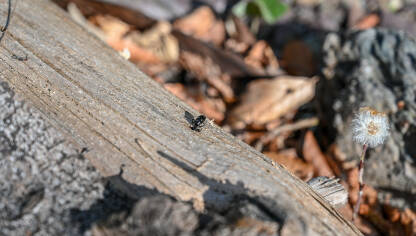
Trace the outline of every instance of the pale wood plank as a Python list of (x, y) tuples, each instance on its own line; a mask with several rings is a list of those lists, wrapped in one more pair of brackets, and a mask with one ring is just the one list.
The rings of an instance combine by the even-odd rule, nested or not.
[[(0, 79), (8, 82), (13, 89), (42, 112), (55, 126), (59, 128), (81, 147), (88, 147), (89, 151), (86, 155), (104, 176), (117, 175), (122, 164), (126, 165), (123, 177), (131, 183), (157, 189), (181, 200), (192, 201), (197, 208), (202, 209), (206, 206), (220, 208), (226, 206), (236, 195), (245, 194), (255, 197), (281, 220), (297, 218), (307, 226), (309, 235), (355, 235), (360, 234), (356, 228), (342, 217), (303, 182), (292, 175), (280, 166), (273, 163), (263, 155), (213, 124), (207, 124), (201, 132), (192, 131), (185, 117), (185, 112), (191, 112), (195, 117), (198, 113), (166, 91), (158, 84), (139, 71), (136, 66), (123, 59), (113, 50), (78, 26), (58, 7), (46, 0), (35, 0), (31, 1), (20, 1), (14, 13), (11, 24), (2, 42), (0, 49)], [(12, 60), (12, 54), (29, 56), (27, 61)], [(0, 4), (0, 16), (5, 19), (6, 9), (4, 1)]]

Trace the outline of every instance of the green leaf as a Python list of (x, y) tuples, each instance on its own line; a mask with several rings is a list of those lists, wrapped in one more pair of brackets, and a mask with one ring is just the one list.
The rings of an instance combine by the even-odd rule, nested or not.
[(284, 4), (278, 0), (255, 0), (254, 2), (258, 5), (258, 9), (259, 8), (262, 15), (262, 18), (268, 23), (273, 23), (281, 16), (285, 13), (288, 7)]
[(268, 23), (270, 24), (273, 23), (288, 10), (288, 6), (278, 0), (253, 0), (251, 1), (242, 1), (237, 4), (233, 9), (233, 13), (237, 16), (241, 17), (243, 16), (260, 17)]

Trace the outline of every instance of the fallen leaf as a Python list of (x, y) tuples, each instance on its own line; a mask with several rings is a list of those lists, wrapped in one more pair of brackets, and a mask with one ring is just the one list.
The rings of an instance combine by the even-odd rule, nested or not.
[(130, 9), (126, 7), (119, 5), (111, 3), (101, 1), (93, 0), (54, 0), (55, 3), (64, 8), (66, 8), (69, 3), (75, 3), (80, 10), (84, 16), (89, 17), (97, 14), (106, 15), (110, 15), (120, 19), (130, 25), (132, 25), (140, 29), (148, 28), (156, 22), (155, 20), (151, 18), (146, 16), (137, 10)]
[(416, 235), (416, 213), (411, 210), (408, 208), (407, 207), (401, 215), (401, 220), (400, 218), (401, 223), (405, 226), (405, 235), (408, 236), (412, 236)]
[(176, 20), (173, 24), (174, 27), (184, 33), (206, 42), (211, 42), (217, 45), (221, 45), (225, 38), (225, 30), (224, 25), (222, 21), (216, 19), (215, 15), (209, 7), (204, 6), (197, 9), (189, 15), (183, 18)]
[(247, 90), (242, 96), (241, 103), (230, 112), (230, 124), (237, 129), (241, 129), (250, 124), (257, 125), (263, 125), (280, 117), (290, 112), (295, 110), (300, 106), (310, 101), (314, 96), (317, 79), (315, 78), (285, 76), (281, 76), (270, 80), (266, 79), (256, 80), (250, 83), (249, 84)]
[(190, 72), (200, 80), (206, 82), (210, 85), (217, 89), (221, 94), (225, 101), (228, 103), (235, 101), (235, 97), (233, 89), (229, 86), (230, 79), (225, 73), (224, 75), (218, 65), (213, 62), (210, 58), (205, 58), (200, 56), (200, 55), (184, 51), (180, 56), (180, 61), (179, 61), (183, 68)]
[(353, 27), (354, 29), (363, 30), (372, 28), (377, 26), (380, 22), (380, 17), (376, 14), (369, 14), (357, 22), (355, 26)]
[(231, 51), (238, 54), (245, 54), (245, 53), (249, 47), (249, 45), (243, 42), (240, 42), (232, 38), (230, 38), (225, 41), (225, 45), (224, 46), (226, 50)]
[(341, 163), (340, 159), (346, 159), (345, 154), (340, 151), (339, 147), (335, 144), (331, 144), (327, 150), (327, 151), (325, 155), (327, 157), (327, 161), (329, 165), (333, 171), (336, 176), (340, 176), (342, 173), (342, 168), (341, 170), (342, 161)]
[(145, 48), (140, 46), (129, 38), (124, 38), (124, 35), (130, 30), (130, 26), (117, 18), (109, 15), (96, 15), (89, 18), (89, 21), (98, 26), (104, 36), (103, 35), (103, 39), (113, 48), (118, 51), (128, 50), (130, 53), (130, 60), (134, 62), (138, 62), (148, 64), (156, 64), (161, 63), (161, 59), (150, 49)]
[(256, 38), (247, 26), (240, 18), (233, 15), (232, 17), (233, 29), (234, 29), (231, 33), (231, 26), (228, 31), (228, 32), (231, 37), (231, 38), (235, 39), (239, 42), (245, 43), (249, 46), (253, 45), (256, 41)]
[(89, 18), (88, 19), (90, 22), (96, 25), (103, 31), (106, 36), (106, 39), (111, 41), (112, 40), (118, 40), (122, 38), (130, 29), (131, 28), (129, 25), (122, 21), (117, 18), (110, 15), (96, 15)]
[(133, 62), (137, 62), (145, 64), (158, 64), (162, 63), (158, 56), (154, 54), (151, 50), (146, 49), (139, 46), (135, 43), (129, 40), (125, 40), (121, 39), (117, 41), (109, 41), (108, 44), (113, 48), (118, 51), (121, 51), (125, 49), (129, 50), (130, 54), (130, 56), (129, 60)]
[(383, 206), (383, 210), (384, 212), (387, 216), (389, 221), (394, 222), (396, 222), (400, 220), (400, 215), (401, 217), (400, 211), (398, 209), (391, 206), (387, 204), (384, 204)]
[(250, 65), (260, 70), (264, 70), (269, 74), (277, 74), (278, 72), (279, 65), (277, 60), (272, 49), (267, 43), (266, 41), (262, 40), (254, 44), (250, 51), (248, 53), (247, 57), (245, 58), (245, 62), (249, 65)]
[[(365, 235), (378, 235), (378, 232), (376, 228), (369, 222), (365, 219), (360, 217), (358, 217), (354, 223), (355, 226)], [(346, 204), (341, 208), (337, 209), (343, 216), (345, 219), (350, 220), (352, 219), (353, 211), (352, 207), (348, 204)]]
[(242, 57), (236, 54), (229, 52), (223, 50), (211, 44), (201, 41), (190, 36), (186, 35), (181, 32), (177, 30), (173, 30), (172, 33), (178, 40), (182, 52), (185, 51), (192, 53), (197, 54), (204, 58), (210, 58), (212, 62), (219, 66), (224, 74), (228, 74), (232, 78), (246, 78), (266, 76), (263, 72), (251, 67), (245, 63)]
[(334, 173), (330, 167), (326, 159), (326, 158), (322, 152), (316, 139), (312, 132), (313, 131), (308, 130), (305, 135), (303, 141), (302, 153), (305, 160), (309, 163), (314, 167), (315, 176), (325, 176), (330, 177), (334, 176)]
[(148, 30), (142, 33), (134, 31), (126, 36), (125, 40), (135, 43), (138, 47), (143, 48), (149, 51), (158, 58), (161, 62), (166, 63), (172, 63), (177, 61), (179, 57), (179, 45), (176, 38), (170, 34), (171, 30), (171, 26), (169, 22), (161, 21)]

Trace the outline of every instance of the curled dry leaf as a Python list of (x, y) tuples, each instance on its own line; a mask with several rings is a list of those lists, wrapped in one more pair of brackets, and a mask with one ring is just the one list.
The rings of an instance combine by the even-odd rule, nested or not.
[(262, 69), (264, 68), (267, 73), (270, 74), (277, 74), (278, 72), (279, 65), (277, 60), (272, 49), (267, 43), (266, 41), (262, 40), (254, 44), (250, 51), (249, 51), (248, 55), (245, 59), (245, 62), (249, 65), (253, 66), (253, 67), (258, 69)]
[(201, 41), (191, 36), (185, 34), (177, 30), (173, 30), (172, 34), (178, 39), (181, 51), (185, 51), (200, 55), (205, 58), (210, 58), (213, 63), (220, 67), (223, 73), (228, 75), (233, 78), (240, 78), (257, 77), (266, 76), (263, 72), (251, 67), (245, 63), (242, 57), (238, 55), (224, 50), (211, 44)]
[[(355, 226), (365, 235), (378, 235), (377, 230), (374, 225), (373, 225), (365, 219), (358, 217), (354, 223)], [(344, 217), (346, 219), (352, 219), (353, 211), (351, 205), (347, 204), (342, 207), (337, 209)]]
[(191, 14), (181, 19), (176, 20), (173, 25), (177, 29), (184, 33), (206, 42), (211, 42), (217, 45), (221, 45), (225, 38), (225, 29), (224, 25), (222, 21), (216, 19), (215, 15), (209, 7), (204, 6), (197, 9)]
[(233, 17), (229, 19), (226, 21), (226, 25), (227, 34), (231, 37), (225, 41), (225, 48), (232, 51), (236, 52), (240, 54), (245, 54), (245, 53), (249, 47), (253, 45), (256, 41), (256, 39), (247, 26), (241, 19), (235, 16), (231, 16)]
[(254, 81), (249, 84), (247, 90), (242, 96), (241, 103), (230, 113), (230, 124), (237, 129), (241, 129), (250, 124), (255, 125), (263, 125), (284, 115), (289, 112), (296, 110), (300, 106), (308, 102), (314, 97), (315, 91), (315, 86), (318, 80), (317, 78), (313, 78), (286, 76), (280, 76), (271, 80), (263, 79)]
[(400, 213), (399, 209), (393, 207), (387, 204), (384, 204), (383, 207), (383, 211), (387, 217), (388, 220), (392, 222), (396, 222), (400, 220)]
[(176, 38), (170, 34), (171, 30), (171, 26), (169, 22), (161, 21), (150, 29), (142, 33), (134, 31), (127, 36), (124, 40), (130, 41), (136, 44), (136, 45), (149, 51), (157, 57), (161, 62), (166, 63), (172, 63), (177, 61), (179, 57), (179, 45)]
[(334, 173), (330, 167), (325, 156), (322, 152), (316, 139), (311, 130), (307, 131), (304, 137), (302, 151), (303, 156), (306, 161), (314, 166), (316, 176), (332, 176), (335, 174)]
[(233, 27), (227, 27), (227, 30), (231, 37), (235, 39), (239, 42), (241, 42), (245, 43), (250, 46), (254, 44), (256, 42), (256, 38), (253, 34), (248, 27), (240, 18), (233, 15), (232, 18)]
[(359, 30), (364, 30), (375, 27), (380, 23), (380, 18), (377, 14), (373, 13), (374, 14), (370, 14), (357, 22), (354, 26), (353, 28)]
[(204, 81), (218, 90), (221, 94), (226, 102), (233, 102), (235, 99), (234, 91), (232, 89), (229, 84), (230, 80), (229, 76), (227, 74), (223, 74), (221, 70), (218, 65), (213, 62), (210, 57), (203, 57), (197, 54), (183, 51), (180, 56), (180, 65), (188, 71), (192, 72), (199, 80)]
[(403, 226), (404, 225), (405, 227), (405, 235), (407, 236), (411, 236), (416, 235), (416, 213), (411, 210), (407, 208), (406, 208), (402, 214), (401, 213), (401, 218), (400, 220)]
[[(152, 51), (145, 48), (141, 47), (132, 41), (123, 37), (130, 30), (130, 26), (122, 21), (112, 16), (108, 15), (96, 15), (89, 18), (89, 24), (81, 24), (102, 39), (111, 46), (111, 47), (120, 52), (124, 50), (128, 50), (130, 54), (130, 60), (135, 62), (139, 62), (147, 64), (156, 64), (161, 62), (157, 55), (155, 55)], [(91, 25), (96, 25), (95, 30), (91, 31)]]
[(250, 46), (246, 44), (247, 43), (239, 42), (232, 38), (230, 38), (226, 40), (224, 46), (226, 50), (231, 51), (238, 54), (244, 54)]
[(84, 16), (88, 17), (99, 14), (102, 15), (110, 15), (120, 19), (128, 24), (132, 25), (139, 29), (147, 28), (154, 24), (156, 21), (151, 18), (146, 16), (137, 10), (129, 8), (113, 3), (103, 1), (91, 0), (53, 0), (55, 3), (64, 8), (66, 8), (69, 3), (75, 3)]
[(107, 41), (114, 41), (119, 40), (130, 30), (130, 26), (117, 18), (110, 15), (96, 15), (94, 16), (89, 18), (89, 21), (95, 25), (96, 25), (104, 32)]

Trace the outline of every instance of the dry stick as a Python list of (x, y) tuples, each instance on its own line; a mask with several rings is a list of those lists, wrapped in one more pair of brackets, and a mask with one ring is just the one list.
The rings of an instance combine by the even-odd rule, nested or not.
[(257, 143), (255, 146), (256, 150), (262, 151), (263, 147), (263, 143), (269, 142), (269, 141), (283, 132), (293, 131), (306, 128), (317, 126), (319, 123), (319, 119), (315, 117), (312, 118), (304, 119), (296, 122), (292, 124), (288, 124), (278, 127), (262, 137)]
[(360, 158), (359, 169), (359, 188), (358, 199), (354, 209), (352, 220), (354, 222), (357, 216), (360, 206), (361, 200), (363, 193), (363, 189), (365, 185), (363, 181), (364, 164), (365, 156), (368, 146), (369, 145), (365, 144), (364, 143), (362, 153)]
[(8, 10), (6, 22), (4, 26), (0, 29), (1, 33), (0, 38), (0, 43), (5, 34), (5, 32), (7, 29), (10, 21), (11, 13), (11, 0), (8, 0)]

